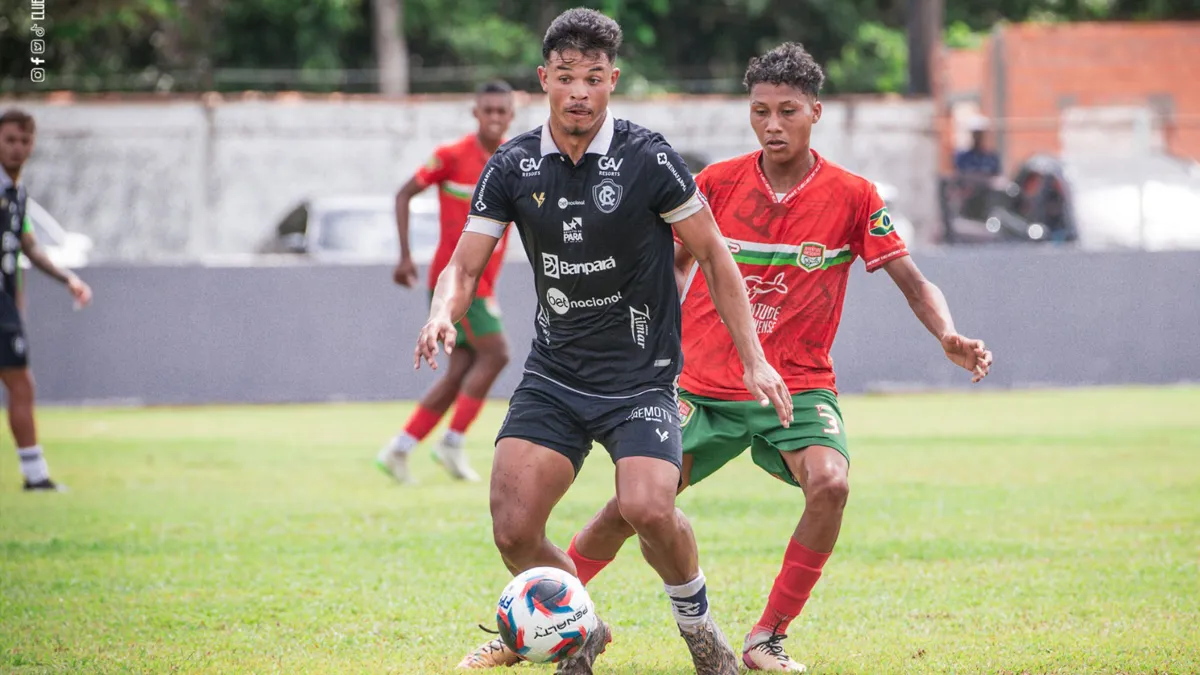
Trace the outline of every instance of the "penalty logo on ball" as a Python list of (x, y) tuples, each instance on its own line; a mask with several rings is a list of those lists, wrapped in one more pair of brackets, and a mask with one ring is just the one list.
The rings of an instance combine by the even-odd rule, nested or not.
[(577, 653), (597, 624), (594, 607), (586, 591), (577, 578), (556, 568), (543, 567), (530, 570), (514, 578), (503, 591), (497, 609), (497, 626), (502, 640), (511, 650), (525, 660), (536, 663), (558, 662)]

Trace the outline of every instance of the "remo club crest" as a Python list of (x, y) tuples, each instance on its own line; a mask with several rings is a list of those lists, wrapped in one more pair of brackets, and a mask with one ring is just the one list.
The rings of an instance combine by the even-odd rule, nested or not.
[(614, 212), (619, 205), (623, 192), (623, 187), (615, 182), (610, 178), (606, 178), (592, 188), (592, 193), (594, 202), (597, 208), (603, 213), (610, 214)]

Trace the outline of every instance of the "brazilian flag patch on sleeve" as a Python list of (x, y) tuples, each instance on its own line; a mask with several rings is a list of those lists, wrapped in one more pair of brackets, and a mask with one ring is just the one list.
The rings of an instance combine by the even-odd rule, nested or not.
[(869, 233), (873, 236), (881, 237), (890, 234), (895, 230), (891, 219), (886, 207), (883, 207), (870, 215), (869, 229)]

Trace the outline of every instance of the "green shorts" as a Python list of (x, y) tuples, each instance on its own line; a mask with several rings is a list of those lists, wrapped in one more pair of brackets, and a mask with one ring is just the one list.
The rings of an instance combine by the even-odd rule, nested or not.
[[(464, 346), (470, 347), (475, 338), (501, 333), (503, 329), (500, 308), (494, 297), (482, 298), (476, 297), (472, 302), (463, 318), (454, 324), (457, 332), (455, 347)], [(433, 300), (431, 291), (429, 300)]]
[(683, 453), (693, 457), (688, 483), (693, 485), (704, 479), (750, 447), (754, 463), (783, 482), (799, 487), (780, 453), (797, 450), (816, 445), (834, 448), (849, 461), (845, 431), (836, 395), (828, 390), (816, 389), (793, 394), (794, 407), (793, 422), (789, 428), (782, 427), (773, 406), (764, 407), (754, 401), (726, 401), (697, 396), (684, 391), (679, 392)]

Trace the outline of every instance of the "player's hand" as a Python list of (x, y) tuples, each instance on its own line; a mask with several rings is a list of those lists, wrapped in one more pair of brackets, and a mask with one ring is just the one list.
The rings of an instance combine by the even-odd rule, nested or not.
[(67, 279), (67, 287), (74, 299), (76, 309), (81, 309), (89, 304), (92, 297), (92, 292), (89, 286), (76, 276), (72, 275)]
[(457, 332), (452, 323), (448, 319), (441, 317), (431, 317), (429, 321), (424, 325), (419, 334), (414, 355), (414, 370), (419, 369), (422, 357), (433, 370), (437, 370), (438, 366), (435, 358), (439, 351), (438, 343), (443, 342), (447, 354), (452, 353), (454, 344), (457, 336)]
[(412, 288), (416, 283), (418, 278), (415, 265), (410, 257), (405, 256), (401, 258), (393, 272), (393, 279), (395, 283), (402, 286)]
[(764, 359), (758, 359), (746, 367), (743, 381), (750, 394), (763, 406), (770, 404), (775, 407), (782, 425), (787, 429), (793, 420), (793, 402), (788, 389), (782, 378), (772, 366)]
[(940, 341), (947, 358), (957, 365), (972, 373), (972, 382), (976, 384), (988, 375), (993, 358), (991, 351), (987, 349), (982, 340), (972, 339), (956, 334), (952, 334), (945, 337)]

